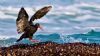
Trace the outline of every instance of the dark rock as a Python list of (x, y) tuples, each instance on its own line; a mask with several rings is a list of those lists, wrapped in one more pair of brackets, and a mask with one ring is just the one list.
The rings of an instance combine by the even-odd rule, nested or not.
[(21, 44), (13, 45), (9, 47), (1, 47), (0, 50), (0, 56), (100, 56), (100, 45), (98, 44), (92, 44), (78, 43), (72, 43), (58, 44), (54, 42), (40, 42), (42, 43), (30, 44), (32, 45), (25, 44)]

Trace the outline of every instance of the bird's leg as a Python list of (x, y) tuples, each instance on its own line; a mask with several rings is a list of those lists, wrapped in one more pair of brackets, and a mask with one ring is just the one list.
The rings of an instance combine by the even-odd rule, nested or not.
[(36, 43), (41, 41), (32, 39), (32, 37), (29, 38), (30, 41)]
[(40, 41), (36, 40), (35, 40), (31, 38), (29, 38), (30, 41), (35, 43)]

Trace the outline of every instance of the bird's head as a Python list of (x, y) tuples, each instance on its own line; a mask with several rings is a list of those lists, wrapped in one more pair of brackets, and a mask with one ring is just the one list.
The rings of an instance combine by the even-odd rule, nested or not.
[(38, 23), (36, 23), (35, 26), (40, 29), (43, 30), (42, 26)]

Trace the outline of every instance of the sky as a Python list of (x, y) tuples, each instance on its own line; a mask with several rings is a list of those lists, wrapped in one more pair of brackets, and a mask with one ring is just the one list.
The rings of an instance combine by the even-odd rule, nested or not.
[(39, 5), (59, 5), (64, 6), (72, 4), (78, 2), (85, 2), (96, 3), (94, 2), (99, 3), (100, 3), (100, 0), (0, 0), (0, 5), (7, 6), (15, 6), (19, 5), (17, 6), (21, 5), (25, 5), (26, 7), (26, 5), (30, 6), (31, 5), (36, 5), (34, 6)]

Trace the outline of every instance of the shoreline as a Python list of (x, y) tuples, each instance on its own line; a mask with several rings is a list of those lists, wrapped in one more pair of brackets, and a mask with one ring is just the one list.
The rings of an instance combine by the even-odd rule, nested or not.
[(93, 44), (83, 43), (78, 42), (76, 43), (68, 43), (60, 44), (53, 42), (42, 42), (34, 44), (27, 45), (29, 44), (20, 44), (14, 45), (7, 47), (1, 47), (0, 50), (0, 56), (6, 55), (7, 56), (100, 56), (100, 45), (98, 44), (91, 43)]

